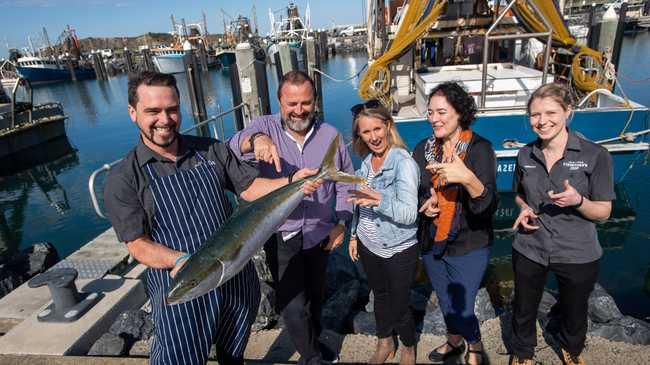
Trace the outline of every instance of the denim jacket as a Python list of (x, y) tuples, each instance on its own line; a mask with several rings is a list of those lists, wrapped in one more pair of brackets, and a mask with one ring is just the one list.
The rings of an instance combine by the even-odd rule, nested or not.
[[(375, 224), (377, 225), (378, 235), (387, 242), (394, 244), (398, 244), (415, 237), (417, 229), (416, 221), (418, 214), (418, 188), (420, 171), (415, 161), (406, 150), (398, 147), (393, 147), (387, 152), (388, 156), (373, 179), (369, 187), (381, 194), (381, 200), (380, 205), (372, 208), (376, 213)], [(360, 168), (355, 172), (357, 176), (367, 177), (371, 168), (371, 160), (372, 154), (369, 154), (362, 163)], [(352, 235), (356, 237), (356, 230), (359, 217), (359, 208), (355, 205), (351, 231)]]

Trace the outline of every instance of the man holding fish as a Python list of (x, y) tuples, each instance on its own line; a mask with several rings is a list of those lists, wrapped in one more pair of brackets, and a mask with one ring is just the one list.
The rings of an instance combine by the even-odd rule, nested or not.
[[(259, 177), (256, 169), (243, 162), (224, 144), (216, 140), (180, 134), (181, 117), (179, 93), (174, 76), (152, 72), (143, 72), (129, 79), (129, 115), (139, 129), (140, 142), (108, 175), (104, 191), (104, 199), (109, 217), (119, 239), (125, 243), (131, 255), (139, 262), (149, 267), (147, 275), (147, 291), (151, 301), (155, 327), (155, 336), (150, 355), (151, 364), (205, 364), (213, 342), (217, 347), (217, 360), (222, 364), (240, 364), (258, 308), (260, 295), (257, 275), (249, 257), (241, 257), (239, 267), (226, 278), (221, 259), (189, 264), (203, 258), (193, 254), (212, 243), (211, 238), (228, 226), (231, 209), (225, 190), (237, 193), (244, 201), (253, 201), (275, 190), (318, 172), (315, 168), (303, 168), (286, 177), (269, 178)], [(201, 275), (191, 283), (196, 287), (212, 266), (221, 269), (218, 283), (210, 283), (193, 294), (177, 298), (167, 292), (179, 286), (173, 277), (193, 274), (190, 269), (199, 271)], [(301, 183), (293, 183), (301, 196), (314, 193), (321, 185), (321, 174)], [(227, 250), (233, 245), (222, 244)], [(186, 262), (188, 267), (180, 270)]]
[[(340, 140), (335, 153), (332, 169), (344, 171), (328, 175), (330, 179), (338, 182), (326, 182), (313, 194), (303, 200), (269, 241), (265, 245), (267, 260), (276, 285), (276, 300), (290, 337), (300, 355), (299, 364), (318, 364), (333, 360), (337, 357), (327, 349), (319, 344), (321, 307), (324, 297), (326, 270), (329, 253), (343, 242), (345, 226), (352, 216), (352, 205), (347, 202), (352, 181), (345, 173), (355, 174), (346, 146)], [(281, 78), (278, 89), (280, 113), (257, 118), (249, 126), (232, 137), (229, 143), (233, 151), (239, 151), (242, 158), (259, 161), (260, 176), (268, 178), (279, 178), (293, 175), (299, 168), (316, 167), (321, 165), (329, 145), (340, 134), (334, 127), (317, 119), (314, 84), (308, 75), (301, 71), (290, 71)]]

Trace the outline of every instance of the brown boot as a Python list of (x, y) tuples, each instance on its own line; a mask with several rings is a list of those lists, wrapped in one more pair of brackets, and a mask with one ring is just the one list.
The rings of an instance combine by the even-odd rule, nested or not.
[(387, 359), (392, 359), (395, 355), (397, 348), (393, 337), (378, 338), (376, 351), (368, 361), (368, 364), (384, 364)]
[(572, 355), (567, 351), (563, 348), (561, 350), (563, 357), (564, 364), (569, 365), (585, 365), (585, 363), (584, 359), (581, 354), (577, 356)]
[(400, 359), (399, 364), (402, 365), (415, 365), (416, 363), (416, 349), (415, 345), (411, 346), (402, 346), (400, 352)]

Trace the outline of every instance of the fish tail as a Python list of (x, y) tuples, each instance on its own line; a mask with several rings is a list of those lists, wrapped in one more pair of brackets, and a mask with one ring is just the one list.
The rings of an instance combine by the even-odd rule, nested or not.
[(361, 184), (365, 183), (365, 179), (361, 177), (346, 173), (338, 170), (335, 159), (341, 138), (341, 134), (337, 134), (333, 141), (331, 142), (325, 155), (321, 166), (320, 175), (324, 178), (328, 180), (345, 183), (357, 183)]

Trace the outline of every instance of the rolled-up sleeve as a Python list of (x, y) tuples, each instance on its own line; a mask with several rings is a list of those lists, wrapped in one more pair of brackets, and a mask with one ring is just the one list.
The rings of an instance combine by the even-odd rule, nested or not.
[(138, 196), (137, 188), (132, 178), (125, 174), (114, 170), (109, 173), (103, 190), (105, 208), (109, 219), (116, 233), (118, 240), (125, 242), (131, 241), (141, 237), (147, 235), (149, 230), (147, 216), (144, 208)]
[(212, 152), (223, 168), (223, 179), (226, 183), (227, 189), (239, 195), (249, 187), (258, 175), (258, 169), (239, 159), (236, 152), (231, 148), (223, 143), (217, 142), (211, 146)]
[(470, 160), (467, 167), (472, 171), (485, 188), (479, 196), (472, 198), (468, 196), (467, 200), (468, 202), (467, 206), (471, 213), (475, 215), (491, 214), (496, 210), (497, 204), (496, 173), (496, 159), (494, 151), (488, 141), (483, 141), (475, 144), (470, 150)]
[(264, 128), (264, 124), (261, 118), (257, 118), (252, 121), (247, 127), (236, 133), (226, 142), (234, 152), (237, 158), (245, 160), (250, 161), (254, 159), (254, 155), (250, 153), (245, 154), (241, 153), (241, 144), (243, 140), (248, 138), (255, 133), (260, 132), (268, 134), (268, 131)]

